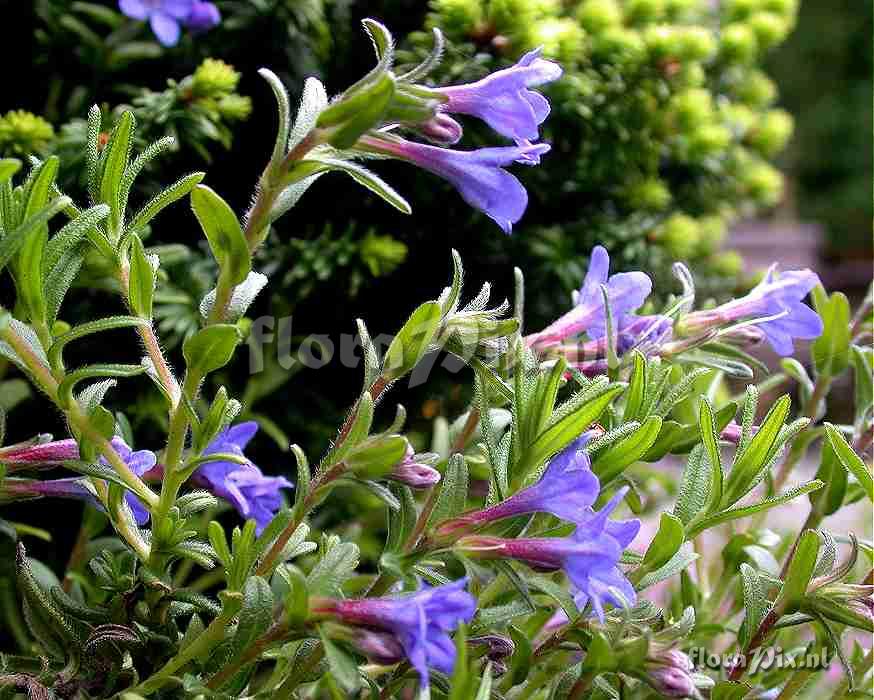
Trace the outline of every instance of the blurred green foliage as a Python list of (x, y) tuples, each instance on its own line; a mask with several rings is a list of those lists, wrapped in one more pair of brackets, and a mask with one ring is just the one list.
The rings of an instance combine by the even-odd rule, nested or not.
[(781, 87), (781, 101), (796, 117), (796, 133), (784, 160), (795, 181), (794, 203), (802, 219), (820, 222), (826, 226), (832, 252), (848, 257), (862, 255), (871, 258), (872, 184), (874, 167), (874, 125), (872, 121), (872, 39), (874, 28), (874, 4), (847, 0), (807, 0), (801, 4), (797, 29), (769, 60), (769, 67)]

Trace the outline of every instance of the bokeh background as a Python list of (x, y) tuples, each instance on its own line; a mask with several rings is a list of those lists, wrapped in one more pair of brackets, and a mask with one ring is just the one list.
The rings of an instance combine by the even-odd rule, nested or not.
[[(337, 175), (321, 180), (276, 228), (255, 265), (271, 277), (271, 290), (250, 313), (293, 317), (293, 335), (354, 333), (356, 317), (365, 318), (373, 334), (395, 330), (415, 305), (437, 295), (450, 276), (450, 248), (458, 248), (465, 262), (470, 293), (489, 280), (498, 299), (511, 295), (514, 265), (526, 272), (529, 328), (534, 329), (565, 309), (596, 243), (607, 245), (618, 268), (645, 270), (654, 277), (660, 297), (673, 291), (669, 264), (680, 259), (692, 265), (703, 296), (719, 298), (747, 289), (771, 260), (819, 270), (826, 285), (860, 298), (872, 274), (872, 3), (849, 0), (457, 0), (368, 2), (347, 0), (218, 0), (223, 22), (205, 35), (185, 36), (176, 48), (160, 47), (144, 25), (124, 18), (109, 1), (38, 0), (9, 3), (4, 16), (4, 88), (0, 95), (0, 156), (60, 155), (66, 190), (81, 201), (81, 149), (87, 108), (100, 103), (107, 117), (133, 105), (143, 143), (168, 133), (179, 135), (179, 148), (148, 174), (140, 199), (191, 170), (207, 170), (207, 182), (243, 213), (272, 146), (276, 119), (272, 95), (255, 70), (268, 65), (297, 96), (304, 77), (316, 74), (334, 94), (357, 79), (374, 59), (358, 20), (371, 15), (389, 26), (399, 42), (399, 62), (413, 62), (426, 54), (431, 26), (441, 26), (448, 40), (445, 61), (432, 78), (439, 84), (477, 79), (538, 45), (565, 66), (565, 77), (547, 90), (554, 109), (543, 136), (554, 148), (541, 167), (518, 173), (532, 195), (529, 210), (510, 238), (466, 205), (448, 186), (401, 163), (379, 163), (378, 172), (410, 199), (415, 214), (405, 217)], [(267, 472), (292, 471), (286, 445), (296, 441), (313, 457), (323, 450), (357, 391), (361, 373), (333, 361), (318, 371), (272, 365), (245, 384), (247, 357), (223, 377), (268, 434), (251, 452)], [(197, 322), (197, 305), (209, 286), (212, 272), (192, 213), (181, 203), (156, 220), (148, 244), (184, 243), (163, 251), (162, 330), (172, 351)], [(432, 419), (464, 410), (468, 377), (442, 372), (425, 388), (398, 391), (426, 447)], [(11, 412), (8, 441), (43, 432), (63, 433), (63, 426), (3, 367), (0, 400)], [(163, 418), (159, 400), (145, 382), (122, 387), (116, 394), (143, 445), (155, 446)], [(101, 270), (89, 267), (69, 317), (115, 303), (101, 288)], [(469, 123), (464, 147), (496, 143), (488, 131)], [(105, 347), (109, 359), (136, 360), (137, 348)], [(225, 61), (234, 71), (204, 59)]]

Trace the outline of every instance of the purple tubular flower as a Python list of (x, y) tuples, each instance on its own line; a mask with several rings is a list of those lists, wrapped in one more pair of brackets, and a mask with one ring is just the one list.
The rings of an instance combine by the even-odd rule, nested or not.
[(502, 168), (515, 163), (534, 165), (539, 162), (539, 158), (550, 150), (549, 144), (530, 144), (519, 146), (484, 148), (472, 151), (458, 151), (397, 139), (363, 137), (360, 142), (371, 150), (405, 160), (436, 174), (447, 180), (454, 186), (469, 205), (483, 212), (497, 223), (505, 233), (510, 233), (514, 224), (520, 220), (527, 206), (528, 198), (527, 192), (517, 178)]
[(184, 22), (186, 27), (196, 34), (204, 32), (218, 25), (221, 20), (221, 15), (216, 5), (211, 2), (200, 0), (195, 0), (187, 17)]
[(6, 465), (10, 470), (57, 465), (65, 461), (79, 459), (79, 447), (74, 439), (65, 439), (56, 441), (42, 442), (31, 441), (24, 443), (10, 446), (0, 449), (0, 462)]
[(159, 42), (163, 45), (168, 47), (177, 45), (181, 32), (180, 23), (185, 22), (189, 17), (195, 4), (194, 0), (119, 0), (119, 8), (122, 13), (133, 19), (143, 21), (148, 20), (152, 30)]
[(474, 83), (436, 89), (448, 100), (439, 108), (446, 112), (471, 115), (482, 119), (496, 132), (519, 143), (539, 139), (539, 127), (549, 115), (550, 107), (548, 100), (537, 92), (527, 89), (557, 80), (562, 74), (562, 68), (556, 63), (540, 58), (541, 47), (524, 55), (516, 65), (496, 72)]
[(465, 590), (467, 579), (461, 579), (452, 583), (434, 587), (422, 583), (419, 590), (407, 595), (376, 598), (335, 600), (323, 599), (314, 602), (314, 611), (331, 615), (339, 621), (349, 625), (366, 627), (391, 633), (400, 644), (407, 658), (420, 675), (420, 684), (423, 689), (429, 687), (429, 667), (448, 674), (452, 673), (455, 660), (455, 647), (449, 635), (462, 622), (470, 622), (476, 611), (476, 599)]
[[(284, 477), (266, 477), (257, 466), (247, 459), (246, 464), (224, 461), (209, 462), (199, 468), (193, 476), (193, 480), (216, 495), (230, 502), (243, 518), (254, 518), (259, 534), (282, 506), (281, 489), (294, 486)], [(245, 458), (243, 450), (258, 430), (258, 424), (252, 421), (239, 424), (222, 431), (204, 450), (203, 455), (226, 453)]]
[[(682, 322), (687, 332), (704, 331), (712, 327), (734, 322), (747, 321), (768, 340), (776, 353), (783, 356), (789, 356), (794, 352), (793, 339), (814, 339), (822, 335), (823, 325), (819, 315), (802, 301), (820, 281), (818, 276), (809, 269), (788, 271), (778, 274), (775, 263), (768, 271), (763, 280), (746, 295), (711, 310), (690, 313)], [(728, 332), (728, 336), (736, 336), (737, 328)]]
[[(98, 508), (103, 509), (102, 505), (86, 485), (87, 481), (80, 476), (60, 479), (39, 481), (35, 480), (8, 480), (5, 487), (12, 492), (28, 497), (51, 497), (72, 498), (86, 501)], [(78, 444), (73, 440), (63, 440), (34, 446), (27, 458), (44, 464), (47, 461), (56, 463), (79, 458)], [(156, 465), (156, 455), (148, 450), (133, 451), (120, 437), (113, 437), (111, 445), (135, 475), (142, 476)], [(148, 522), (150, 515), (149, 511), (135, 495), (127, 492), (125, 499), (133, 514), (137, 524), (142, 526)], [(102, 456), (100, 462), (105, 466), (111, 466)], [(1, 460), (6, 460), (5, 454)]]
[(596, 246), (593, 251), (588, 271), (581, 287), (573, 296), (574, 308), (540, 332), (527, 336), (525, 340), (528, 346), (542, 349), (554, 346), (569, 338), (585, 332), (593, 339), (598, 339), (606, 335), (606, 313), (601, 286), (605, 284), (615, 323), (619, 329), (632, 325), (635, 321), (631, 314), (642, 306), (652, 290), (652, 282), (648, 275), (639, 271), (609, 275), (609, 255), (603, 246)]
[(618, 567), (618, 562), (624, 548), (632, 542), (640, 528), (639, 520), (609, 521), (608, 517), (624, 496), (625, 489), (619, 491), (601, 511), (590, 513), (587, 519), (580, 519), (572, 536), (565, 538), (522, 538), (512, 539), (475, 535), (462, 538), (457, 545), (459, 549), (483, 558), (509, 558), (519, 560), (538, 570), (553, 571), (563, 568), (573, 585), (575, 602), (581, 609), (590, 602), (597, 617), (603, 622), (605, 604), (609, 603), (618, 606), (635, 603), (635, 592), (629, 581)]
[(591, 513), (591, 507), (599, 494), (599, 481), (591, 470), (591, 462), (584, 448), (594, 433), (589, 431), (578, 438), (551, 460), (539, 482), (518, 492), (501, 502), (485, 509), (471, 513), (443, 523), (434, 534), (440, 537), (447, 537), (468, 529), (475, 528), (504, 518), (537, 512), (546, 512), (568, 521), (579, 524), (587, 522)]
[(663, 343), (671, 339), (673, 331), (673, 321), (670, 317), (662, 315), (649, 315), (645, 316), (626, 316), (620, 325), (617, 340), (617, 351), (620, 356), (634, 349), (639, 349), (646, 354), (657, 348)]

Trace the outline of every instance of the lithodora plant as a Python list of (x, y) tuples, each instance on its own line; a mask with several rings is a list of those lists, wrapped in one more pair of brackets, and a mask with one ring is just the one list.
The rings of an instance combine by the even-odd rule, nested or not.
[[(842, 698), (865, 689), (871, 652), (850, 644), (855, 630), (872, 631), (871, 545), (854, 534), (826, 529), (826, 518), (859, 502), (870, 510), (872, 414), (871, 296), (852, 317), (846, 297), (824, 292), (814, 272), (773, 270), (747, 295), (718, 306), (697, 304), (694, 279), (678, 264), (678, 292), (664, 308), (654, 308), (651, 279), (643, 272), (610, 274), (608, 252), (598, 247), (570, 310), (541, 331), (525, 333), (523, 273), (517, 269), (515, 303), (489, 307), (489, 284), (465, 304), (461, 258), (453, 252), (453, 281), (435, 299), (419, 305), (382, 352), (358, 320), (364, 382), (343, 424), (316, 464), (295, 444), (293, 473), (269, 477), (245, 455), (259, 424), (236, 421), (242, 403), (209, 380), (229, 363), (244, 337), (248, 306), (269, 281), (251, 262), (271, 227), (323, 174), (342, 171), (403, 212), (411, 206), (360, 161), (388, 157), (409, 161), (452, 182), (465, 200), (508, 231), (525, 211), (525, 190), (505, 168), (513, 162), (534, 166), (550, 148), (536, 138), (549, 106), (534, 87), (560, 77), (562, 68), (535, 53), (478, 83), (436, 89), (418, 84), (441, 54), (439, 32), (432, 57), (411, 72), (394, 73), (389, 31), (369, 19), (378, 65), (331, 102), (319, 80), (309, 79), (293, 122), (286, 89), (270, 71), (262, 71), (279, 104), (277, 143), (242, 219), (194, 172), (134, 210), (128, 196), (139, 172), (167, 146), (163, 141), (133, 156), (134, 117), (124, 112), (101, 144), (101, 111), (91, 110), (86, 156), (89, 203), (80, 207), (56, 187), (57, 159), (33, 160), (28, 177), (13, 186), (19, 161), (2, 161), (0, 263), (14, 283), (15, 301), (0, 308), (0, 353), (63, 416), (69, 437), (42, 435), (0, 448), (0, 503), (59, 498), (85, 501), (80, 532), (61, 576), (27, 554), (25, 541), (36, 529), (0, 520), (4, 655), (0, 656), (0, 695), (37, 698), (163, 697), (391, 698), (791, 697), (812, 686)], [(142, 235), (164, 208), (187, 197), (218, 268), (214, 289), (201, 300), (201, 328), (182, 344), (182, 372), (172, 366), (152, 321), (162, 250), (145, 247)], [(404, 409), (382, 430), (376, 415), (390, 390), (410, 375), (426, 376), (435, 352), (444, 350), (470, 369), (474, 384), (472, 405), (453, 422), (435, 420), (431, 452), (417, 452), (404, 429)], [(385, 543), (375, 560), (363, 564), (355, 527), (316, 530), (339, 486), (375, 496), (385, 511)], [(114, 384), (141, 375), (148, 377), (166, 409), (166, 443), (151, 450), (138, 445), (122, 406), (112, 406)], [(64, 317), (64, 302), (87, 257), (100, 257), (128, 314), (83, 320)], [(516, 145), (451, 151), (464, 132), (452, 113), (479, 117)], [(824, 421), (826, 398), (852, 366), (856, 411), (851, 425)], [(105, 333), (136, 339), (144, 355), (138, 365), (101, 362)], [(784, 358), (781, 372), (753, 382), (767, 370), (746, 350), (767, 341)], [(65, 349), (90, 342), (94, 357), (87, 365), (67, 365)], [(797, 383), (802, 407), (794, 416), (790, 397), (767, 398), (790, 379)], [(811, 371), (790, 357), (795, 339), (811, 339)], [(214, 517), (225, 503), (245, 522), (228, 533)], [(802, 661), (820, 647), (838, 675)], [(771, 517), (786, 502), (808, 516), (781, 522)], [(755, 664), (762, 650), (778, 646), (783, 664)], [(795, 469), (812, 457), (820, 462), (814, 479)], [(736, 397), (728, 393), (728, 379), (749, 384)], [(722, 665), (708, 662), (718, 651), (732, 654)]]

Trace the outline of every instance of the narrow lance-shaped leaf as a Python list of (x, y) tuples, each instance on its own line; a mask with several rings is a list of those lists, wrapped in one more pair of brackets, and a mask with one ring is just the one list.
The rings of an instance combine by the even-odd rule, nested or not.
[(235, 286), (243, 282), (251, 270), (251, 258), (247, 242), (239, 222), (231, 207), (213, 189), (199, 184), (191, 193), (191, 205), (209, 243), (211, 251), (228, 283)]

